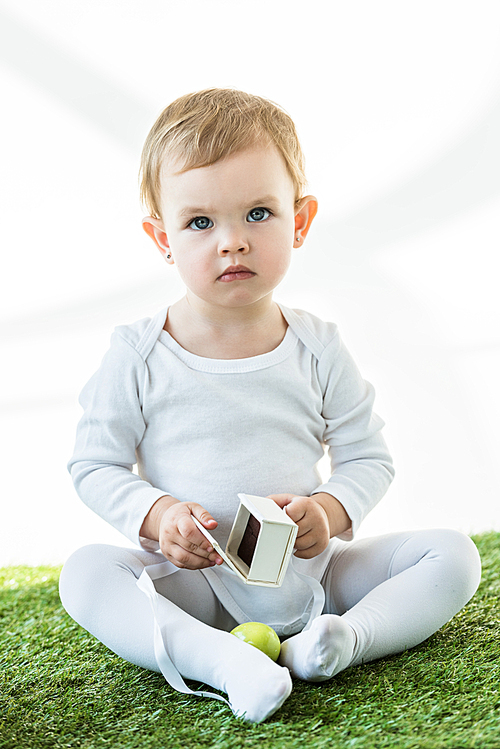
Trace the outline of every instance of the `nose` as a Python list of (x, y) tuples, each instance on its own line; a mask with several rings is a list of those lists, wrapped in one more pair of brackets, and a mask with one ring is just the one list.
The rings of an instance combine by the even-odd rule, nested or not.
[(225, 256), (231, 254), (247, 254), (249, 250), (248, 245), (245, 244), (238, 247), (237, 245), (233, 246), (225, 245), (219, 247), (218, 252), (220, 256)]
[(228, 233), (219, 241), (218, 254), (221, 256), (232, 254), (247, 254), (249, 251), (249, 246), (245, 239), (242, 237), (241, 232), (235, 232)]

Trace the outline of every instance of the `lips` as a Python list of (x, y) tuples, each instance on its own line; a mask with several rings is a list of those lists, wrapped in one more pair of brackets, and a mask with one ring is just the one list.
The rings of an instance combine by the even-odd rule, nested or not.
[(217, 280), (227, 282), (238, 280), (243, 280), (251, 278), (256, 274), (245, 266), (241, 265), (237, 265), (235, 266), (230, 266), (219, 276)]

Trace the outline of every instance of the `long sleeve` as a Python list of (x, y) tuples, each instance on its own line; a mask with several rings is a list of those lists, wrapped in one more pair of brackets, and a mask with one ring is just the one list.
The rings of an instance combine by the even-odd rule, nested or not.
[(78, 426), (74, 453), (68, 465), (77, 492), (84, 503), (132, 541), (149, 549), (158, 548), (158, 544), (139, 538), (139, 530), (148, 511), (158, 498), (169, 493), (151, 485), (132, 472), (136, 459), (136, 449), (143, 437), (146, 427), (142, 413), (140, 397), (147, 372), (146, 364), (140, 354), (116, 331), (111, 338), (111, 346), (98, 370), (83, 389), (79, 400), (84, 412)]
[[(281, 344), (272, 352), (248, 359), (222, 360), (201, 358), (185, 350), (163, 330), (165, 310), (151, 319), (118, 328), (99, 369), (82, 391), (80, 402), (85, 412), (78, 426), (75, 450), (69, 465), (78, 495), (93, 510), (136, 544), (153, 550), (158, 544), (138, 537), (143, 520), (156, 500), (168, 493), (180, 500), (200, 502), (218, 521), (219, 540), (227, 539), (236, 510), (238, 491), (265, 496), (286, 487), (303, 494), (325, 491), (339, 499), (352, 519), (352, 532), (386, 491), (393, 474), (391, 461), (380, 433), (383, 422), (372, 413), (373, 389), (364, 382), (337, 334), (336, 326), (304, 313), (285, 311), (291, 327)], [(330, 447), (333, 473), (329, 481), (319, 487), (316, 465), (321, 456), (323, 442)], [(137, 462), (139, 476), (131, 470)]]
[(325, 421), (324, 443), (328, 445), (332, 471), (329, 481), (316, 488), (313, 493), (322, 492), (330, 493), (342, 503), (352, 521), (352, 529), (339, 537), (350, 541), (367, 513), (374, 507), (386, 492), (394, 476), (394, 469), (385, 441), (380, 432), (385, 423), (372, 411), (375, 394), (371, 384), (363, 380), (352, 358), (343, 344), (337, 332), (324, 351), (318, 362), (318, 375), (323, 393), (323, 417)]

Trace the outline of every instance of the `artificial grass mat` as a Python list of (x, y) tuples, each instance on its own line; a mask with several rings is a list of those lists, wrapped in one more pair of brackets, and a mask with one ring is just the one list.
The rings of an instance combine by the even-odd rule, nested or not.
[(288, 749), (386, 748), (411, 749), (498, 749), (500, 745), (500, 532), (474, 536), (484, 564), (481, 588), (466, 608), (430, 639), (411, 651), (343, 672), (329, 682), (316, 685), (295, 681), (293, 692), (280, 711), (261, 725), (250, 725), (234, 718), (228, 707), (215, 700), (187, 697), (174, 691), (160, 675), (127, 664), (73, 622), (61, 607), (57, 587), (59, 567), (8, 567), (0, 570), (0, 749), (72, 748), (155, 749), (163, 748)]

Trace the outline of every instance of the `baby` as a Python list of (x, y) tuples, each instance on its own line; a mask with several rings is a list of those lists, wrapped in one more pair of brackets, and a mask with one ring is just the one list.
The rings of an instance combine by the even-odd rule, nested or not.
[[(374, 388), (362, 379), (334, 324), (275, 302), (272, 293), (286, 274), (295, 249), (303, 245), (317, 211), (317, 199), (306, 194), (303, 156), (292, 120), (276, 103), (235, 90), (211, 89), (180, 97), (163, 111), (148, 136), (142, 156), (142, 196), (149, 213), (142, 224), (169, 266), (176, 266), (187, 293), (151, 318), (116, 329), (102, 364), (81, 393), (82, 416), (70, 468), (77, 491), (84, 502), (136, 544), (133, 549), (93, 544), (77, 551), (65, 564), (60, 581), (61, 600), (71, 616), (118, 655), (141, 667), (163, 672), (173, 686), (183, 689), (179, 674), (224, 691), (235, 715), (260, 723), (279, 709), (292, 690), (292, 677), (315, 682), (327, 680), (346, 668), (411, 648), (426, 639), (460, 610), (473, 595), (480, 580), (480, 559), (470, 538), (452, 530), (402, 532), (352, 541), (364, 517), (384, 495), (393, 477), (392, 462), (381, 433), (383, 421), (373, 413)], [(238, 492), (271, 497), (298, 526), (294, 556), (281, 588), (248, 587), (230, 570), (193, 521), (195, 517), (224, 547), (238, 506)], [(245, 620), (271, 625), (283, 640), (278, 664), (229, 632)], [(323, 483), (316, 467), (327, 445), (333, 474)]]

